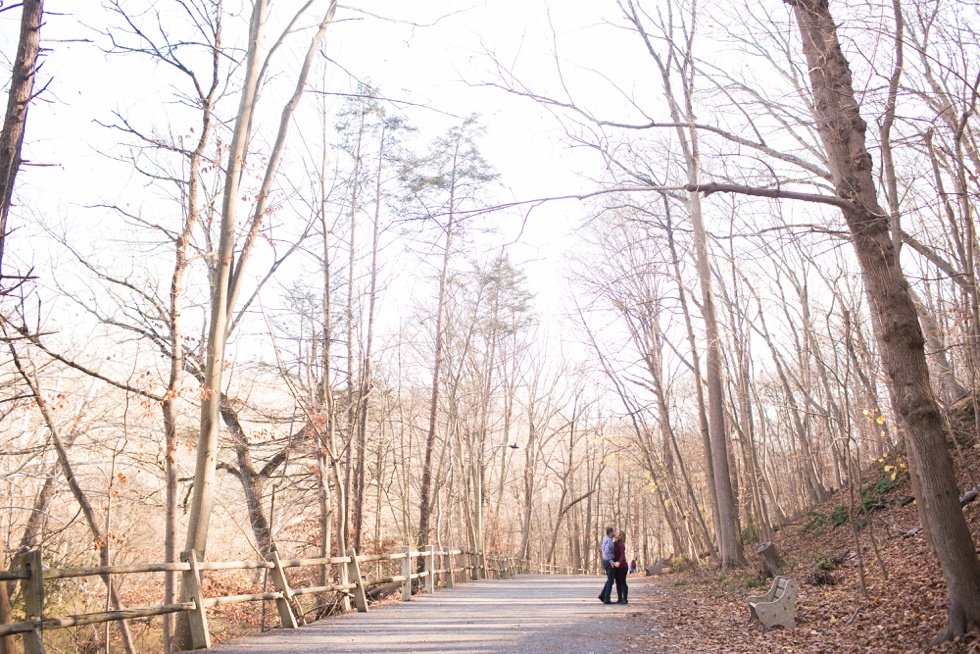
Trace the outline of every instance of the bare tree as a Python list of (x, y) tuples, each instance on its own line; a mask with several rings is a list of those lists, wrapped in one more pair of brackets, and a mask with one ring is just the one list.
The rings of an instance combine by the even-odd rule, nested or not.
[[(202, 170), (209, 162), (207, 151), (211, 144), (214, 112), (221, 82), (221, 22), (220, 7), (210, 7), (218, 12), (212, 14), (204, 4), (193, 9), (200, 22), (196, 26), (210, 53), (210, 79), (199, 79), (198, 74), (186, 64), (179, 49), (162, 47), (153, 36), (138, 25), (119, 3), (112, 3), (111, 7), (127, 27), (126, 35), (109, 32), (115, 53), (139, 54), (159, 60), (182, 73), (194, 89), (196, 106), (200, 109), (200, 133), (194, 149), (175, 148), (186, 159), (188, 166), (186, 179), (179, 182), (184, 218), (183, 224), (174, 241), (174, 264), (169, 293), (169, 311), (162, 318), (166, 320), (169, 331), (166, 345), (162, 344), (170, 359), (169, 377), (161, 406), (164, 424), (165, 452), (166, 506), (164, 556), (166, 562), (177, 562), (176, 539), (177, 477), (174, 460), (177, 447), (179, 404), (182, 400), (182, 391), (185, 368), (189, 367), (186, 355), (186, 330), (183, 318), (184, 295), (191, 258), (196, 254), (193, 249), (194, 235), (208, 206), (207, 197), (202, 198)], [(168, 149), (166, 145), (141, 133), (124, 118), (119, 129), (136, 137), (147, 146)], [(164, 619), (164, 649), (169, 654), (172, 644), (174, 615), (166, 615)], [(167, 604), (176, 602), (175, 575), (166, 573), (164, 600)], [(135, 43), (127, 42), (131, 36)]]
[[(35, 371), (31, 369), (31, 365), (12, 342), (8, 344), (14, 365), (32, 394), (33, 400), (41, 413), (48, 429), (63, 473), (67, 483), (84, 516), (93, 538), (95, 548), (100, 552), (100, 566), (110, 566), (108, 533), (102, 529), (92, 505), (76, 477), (69, 455), (67, 446), (43, 396)], [(127, 654), (135, 654), (136, 651), (127, 619), (118, 622), (123, 642)], [(102, 575), (112, 606), (116, 611), (122, 608), (118, 595), (109, 575)]]
[[(218, 432), (221, 415), (224, 352), (235, 304), (243, 282), (243, 271), (264, 220), (272, 186), (283, 151), (292, 115), (302, 96), (313, 58), (336, 11), (336, 1), (329, 4), (310, 43), (303, 66), (298, 74), (294, 93), (282, 111), (279, 128), (248, 225), (248, 232), (236, 257), (236, 222), (241, 180), (252, 124), (253, 111), (259, 96), (259, 77), (264, 65), (260, 50), (267, 9), (267, 0), (256, 0), (251, 14), (245, 80), (226, 167), (219, 241), (217, 245), (206, 360), (202, 384), (204, 395), (195, 479), (186, 546), (204, 557), (208, 527), (212, 506), (212, 489), (217, 461)], [(307, 3), (297, 15), (297, 19), (311, 3)]]
[(814, 102), (812, 110), (836, 190), (832, 202), (842, 210), (871, 300), (871, 310), (882, 347), (882, 358), (889, 378), (898, 415), (904, 427), (912, 465), (920, 516), (941, 566), (949, 591), (949, 608), (946, 627), (933, 642), (950, 639), (980, 624), (980, 600), (973, 590), (980, 585), (980, 564), (958, 501), (950, 457), (946, 450), (940, 408), (931, 392), (923, 338), (909, 286), (896, 255), (897, 251), (892, 236), (893, 217), (879, 205), (865, 135), (866, 125), (855, 97), (850, 69), (839, 43), (837, 26), (825, 1), (795, 0), (790, 3), (802, 40)]
[(7, 230), (7, 221), (12, 203), (16, 177), (22, 162), (22, 149), (29, 105), (36, 95), (34, 88), (39, 68), (40, 43), (43, 9), (43, 0), (23, 0), (21, 4), (21, 19), (18, 45), (12, 69), (6, 112), (0, 135), (0, 294), (5, 293), (3, 262)]
[(483, 186), (493, 181), (497, 176), (478, 151), (476, 140), (480, 132), (475, 117), (470, 117), (457, 127), (452, 128), (446, 136), (435, 141), (428, 156), (407, 165), (403, 174), (413, 198), (421, 208), (426, 219), (435, 221), (444, 239), (437, 293), (429, 422), (424, 454), (419, 501), (419, 528), (417, 538), (419, 544), (427, 542), (429, 537), (433, 474), (432, 470), (437, 428), (437, 419), (442, 375), (446, 302), (448, 283), (455, 239), (461, 236), (461, 208), (473, 199)]
[(837, 26), (826, 3), (800, 0), (791, 3), (803, 40), (814, 99), (814, 117), (828, 157), (838, 197), (848, 203), (842, 208), (873, 302), (872, 311), (878, 315), (883, 346), (882, 356), (896, 396), (902, 398), (899, 408), (905, 431), (914, 473), (919, 479), (918, 503), (920, 516), (942, 567), (949, 592), (949, 609), (946, 628), (937, 637), (937, 642), (958, 636), (980, 624), (980, 598), (974, 590), (980, 586), (980, 564), (957, 497), (950, 457), (946, 451), (940, 409), (931, 393), (922, 335), (914, 305), (889, 232), (889, 214), (879, 206), (864, 136), (865, 124), (854, 96), (850, 69), (838, 43)]

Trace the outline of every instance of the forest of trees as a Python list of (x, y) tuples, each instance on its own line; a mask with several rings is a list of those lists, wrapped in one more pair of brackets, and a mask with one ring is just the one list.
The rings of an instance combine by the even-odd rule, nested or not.
[[(747, 565), (752, 547), (841, 487), (858, 494), (868, 462), (901, 453), (910, 469), (924, 529), (947, 582), (950, 612), (941, 640), (980, 625), (980, 567), (953, 481), (947, 410), (970, 399), (980, 376), (980, 306), (974, 206), (980, 187), (977, 103), (980, 92), (980, 14), (972, 3), (933, 0), (851, 3), (820, 0), (702, 3), (679, 0), (609, 0), (562, 30), (562, 11), (545, 21), (549, 56), (537, 59), (474, 42), (464, 81), (557, 125), (564, 147), (591, 154), (566, 199), (508, 196), (509, 181), (487, 154), (494, 139), (493, 115), (440, 113), (436, 122), (369, 81), (382, 71), (351, 72), (330, 41), (343, 30), (404, 28), (420, 48), (433, 26), (330, 0), (282, 3), (206, 0), (104, 1), (98, 15), (81, 22), (51, 1), (26, 0), (0, 10), (7, 107), (0, 139), (0, 521), (6, 569), (27, 549), (39, 548), (52, 567), (175, 560), (184, 549), (215, 561), (280, 553), (295, 556), (381, 552), (406, 543), (453, 545), (595, 570), (602, 527), (620, 525), (639, 561), (675, 556), (728, 569)], [(58, 49), (75, 39), (132, 75), (135, 98), (117, 79), (118, 108), (96, 118), (88, 161), (106, 186), (63, 206), (52, 203), (43, 160), (48, 102), (70, 113), (73, 99), (59, 95)], [(533, 264), (513, 257), (514, 236), (549, 203), (569, 208), (572, 226), (559, 287), (541, 290)], [(595, 55), (583, 42), (614, 38), (616, 57)], [(169, 574), (160, 599), (176, 602), (180, 578)], [(15, 584), (0, 587), (0, 605), (18, 602)], [(125, 604), (115, 591), (91, 588), (106, 604)], [(167, 643), (178, 627), (164, 620)]]

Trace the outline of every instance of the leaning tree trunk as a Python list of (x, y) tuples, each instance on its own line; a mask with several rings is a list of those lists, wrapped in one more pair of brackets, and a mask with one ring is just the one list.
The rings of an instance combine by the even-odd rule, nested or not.
[[(201, 406), (201, 416), (192, 500), (185, 545), (185, 550), (193, 550), (201, 560), (205, 559), (208, 529), (213, 503), (212, 495), (217, 461), (222, 379), (226, 344), (232, 301), (230, 297), (236, 236), (236, 211), (253, 107), (256, 100), (260, 61), (258, 50), (265, 16), (266, 0), (259, 0), (254, 6), (251, 19), (246, 71), (246, 85), (242, 92), (241, 101), (228, 158), (219, 242), (216, 257), (217, 262), (212, 282), (211, 314), (209, 324), (205, 377), (202, 387), (204, 396)], [(184, 642), (182, 633), (178, 647), (186, 647), (191, 641)], [(179, 622), (184, 623), (184, 614), (179, 614)]]
[(921, 519), (942, 568), (949, 594), (947, 623), (935, 642), (953, 638), (980, 624), (980, 563), (959, 503), (952, 463), (945, 445), (940, 409), (931, 389), (921, 329), (907, 281), (899, 263), (891, 236), (889, 214), (878, 204), (872, 169), (872, 161), (865, 144), (866, 123), (861, 117), (854, 93), (851, 74), (837, 37), (837, 29), (826, 0), (796, 0), (791, 2), (802, 37), (814, 101), (814, 118), (826, 152), (837, 196), (853, 203), (843, 210), (872, 302), (871, 308), (880, 323), (883, 362), (898, 403), (899, 418), (905, 428), (910, 459), (919, 486), (916, 497)]
[[(284, 147), (292, 117), (305, 89), (309, 71), (323, 37), (336, 9), (336, 0), (331, 1), (306, 53), (293, 94), (282, 109), (278, 133), (271, 151), (246, 235), (235, 264), (235, 246), (237, 239), (237, 208), (252, 125), (253, 111), (258, 100), (262, 63), (259, 52), (269, 0), (255, 0), (250, 17), (244, 84), (235, 121), (224, 179), (223, 200), (215, 266), (212, 279), (212, 294), (200, 425), (192, 501), (184, 549), (194, 551), (201, 560), (206, 559), (206, 548), (217, 462), (219, 426), (221, 418), (222, 380), (227, 339), (232, 327), (231, 319), (242, 280), (242, 274), (254, 243), (259, 238), (272, 185)], [(179, 613), (176, 640), (177, 647), (187, 649), (191, 644), (186, 614)]]
[(38, 68), (37, 62), (40, 51), (39, 42), (43, 8), (43, 0), (23, 0), (22, 5), (22, 16), (17, 54), (13, 65), (6, 112), (0, 137), (0, 273), (2, 269), (7, 218), (11, 204), (15, 178), (21, 163), (21, 151), (26, 124), (28, 106), (32, 98), (35, 79)]
[[(93, 537), (94, 548), (99, 551), (100, 566), (105, 567), (110, 566), (108, 539), (99, 526), (95, 510), (74, 473), (74, 469), (70, 461), (66, 441), (62, 438), (49, 408), (44, 399), (39, 385), (25, 368), (13, 344), (7, 343), (15, 368), (28, 387), (35, 404), (40, 411), (45, 424), (48, 428), (65, 480), (77, 502)], [(117, 622), (125, 651), (129, 654), (135, 654), (135, 647), (128, 620), (124, 619)], [(123, 607), (109, 574), (101, 575), (106, 587), (111, 606), (117, 611)]]

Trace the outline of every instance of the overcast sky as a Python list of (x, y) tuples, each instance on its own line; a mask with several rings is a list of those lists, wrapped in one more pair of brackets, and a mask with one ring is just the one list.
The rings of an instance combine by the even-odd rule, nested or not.
[[(562, 64), (565, 83), (593, 106), (622, 107), (625, 103), (594, 84), (600, 77), (588, 65), (608, 76), (635, 45), (603, 22), (616, 14), (615, 3), (575, 0), (548, 3), (543, 0), (428, 0), (410, 3), (396, 0), (355, 0), (349, 4), (367, 13), (341, 8), (327, 36), (327, 50), (338, 65), (330, 84), (340, 92), (352, 86), (350, 76), (371, 80), (418, 127), (427, 141), (470, 113), (478, 113), (489, 134), (482, 144), (484, 154), (501, 174), (503, 201), (582, 193), (594, 188), (588, 178), (602, 176), (601, 162), (593, 153), (570, 148), (558, 120), (531, 102), (479, 84), (497, 79), (490, 52), (536, 90), (558, 92), (555, 47)], [(78, 228), (99, 214), (81, 207), (115, 200), (140, 191), (144, 182), (124, 165), (111, 163), (105, 155), (119, 153), (120, 136), (97, 124), (112, 122), (114, 110), (163, 130), (173, 121), (172, 108), (161, 102), (170, 92), (171, 71), (134, 57), (106, 56), (99, 47), (107, 41), (98, 34), (112, 18), (99, 3), (49, 0), (43, 36), (47, 50), (41, 80), (51, 80), (43, 101), (31, 108), (25, 150), (28, 160), (51, 167), (22, 169), (17, 192), (28, 212), (47, 221), (69, 223)], [(510, 249), (515, 261), (528, 263), (532, 286), (546, 306), (560, 299), (560, 268), (565, 257), (570, 231), (581, 222), (586, 207), (574, 200), (535, 208), (524, 225), (513, 212), (501, 226), (501, 239), (521, 241)], [(19, 11), (0, 13), (0, 46), (6, 58), (13, 57)], [(15, 237), (11, 248), (26, 262), (46, 254), (17, 247), (26, 241)], [(276, 19), (300, 4), (278, 0), (271, 5)], [(298, 59), (300, 53), (287, 53), (282, 57)]]

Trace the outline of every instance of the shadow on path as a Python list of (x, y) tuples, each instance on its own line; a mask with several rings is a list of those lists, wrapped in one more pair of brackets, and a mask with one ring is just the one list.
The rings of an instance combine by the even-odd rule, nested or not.
[[(603, 605), (596, 599), (602, 584), (602, 577), (524, 575), (512, 579), (474, 582), (432, 594), (415, 596), (411, 602), (373, 608), (366, 614), (351, 613), (323, 620), (296, 630), (278, 630), (219, 645), (212, 650), (219, 654), (323, 654), (331, 653), (382, 654), (481, 654), (514, 653), (616, 654), (625, 651), (626, 637), (641, 630), (643, 619), (628, 605)], [(636, 583), (631, 589), (631, 600), (647, 589)]]

